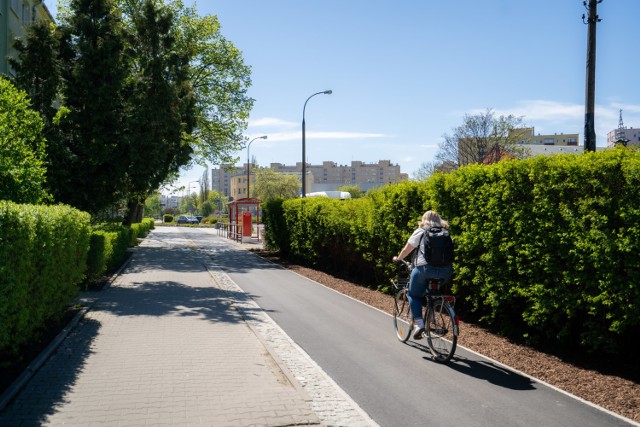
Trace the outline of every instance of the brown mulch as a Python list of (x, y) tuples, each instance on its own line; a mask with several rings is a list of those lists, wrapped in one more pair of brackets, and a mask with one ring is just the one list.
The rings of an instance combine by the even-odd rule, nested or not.
[[(460, 321), (459, 345), (472, 350), (549, 384), (636, 422), (640, 422), (640, 384), (633, 380), (619, 375), (602, 372), (595, 369), (583, 367), (566, 361), (555, 355), (545, 353), (524, 345), (518, 344), (496, 335), (477, 325)], [(258, 255), (337, 291), (392, 315), (393, 297), (364, 287), (313, 269), (290, 263), (267, 251), (252, 251)]]

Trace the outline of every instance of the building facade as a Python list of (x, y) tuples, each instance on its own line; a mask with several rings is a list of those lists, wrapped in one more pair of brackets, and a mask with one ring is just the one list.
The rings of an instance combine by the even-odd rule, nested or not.
[(53, 23), (54, 19), (44, 3), (40, 0), (0, 0), (0, 75), (10, 76), (11, 77), (15, 76), (15, 72), (10, 65), (7, 59), (8, 56), (16, 58), (18, 53), (13, 46), (13, 43), (16, 38), (24, 38), (27, 27), (35, 22), (42, 21)]
[(623, 135), (620, 135), (620, 129), (615, 129), (607, 133), (607, 147), (610, 148), (615, 147), (616, 143), (621, 136), (625, 138), (627, 142), (627, 146), (640, 146), (640, 128), (625, 127), (622, 131)]
[[(363, 191), (389, 184), (408, 180), (408, 174), (401, 172), (399, 165), (394, 165), (388, 160), (382, 160), (377, 163), (366, 163), (359, 161), (352, 161), (350, 165), (340, 165), (331, 161), (325, 161), (320, 165), (306, 165), (306, 193), (322, 191), (334, 191), (345, 185), (356, 185)], [(212, 182), (212, 189), (235, 199), (247, 197), (247, 167), (246, 163), (241, 167), (234, 168), (224, 164), (220, 169), (211, 170)], [(292, 174), (301, 177), (302, 162), (298, 162), (294, 165), (286, 165), (279, 163), (271, 163), (269, 167), (277, 173)], [(255, 186), (255, 175), (253, 170), (259, 166), (251, 165), (250, 187)]]
[(162, 210), (173, 208), (174, 209), (178, 208), (180, 200), (180, 196), (171, 195), (169, 196), (165, 195), (161, 195), (160, 198), (160, 205)]
[(562, 133), (546, 134), (535, 134), (535, 128), (531, 128), (527, 128), (517, 129), (512, 132), (516, 135), (518, 145), (519, 144), (528, 145), (553, 146), (579, 146), (579, 134), (577, 133), (566, 134)]
[[(352, 161), (350, 165), (340, 165), (331, 161), (325, 161), (320, 165), (307, 165), (306, 170), (313, 175), (313, 182), (306, 192), (330, 191), (334, 191), (343, 186), (348, 185), (356, 185), (363, 191), (389, 184), (408, 180), (408, 174), (403, 174), (400, 169), (400, 166), (392, 164), (389, 160), (381, 160), (377, 163), (365, 163), (361, 161)], [(277, 163), (272, 163), (270, 166), (274, 171), (282, 173), (289, 172), (296, 172), (300, 173), (302, 164), (303, 163), (299, 162), (294, 166), (287, 166)]]

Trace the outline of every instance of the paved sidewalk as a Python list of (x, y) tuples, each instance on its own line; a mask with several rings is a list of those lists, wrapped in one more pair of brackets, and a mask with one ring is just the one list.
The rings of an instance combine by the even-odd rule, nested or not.
[[(367, 425), (371, 421), (362, 413), (341, 423), (339, 414), (319, 414), (307, 392), (269, 345), (274, 337), (261, 336), (254, 316), (249, 323), (235, 305), (246, 304), (247, 298), (241, 291), (219, 281), (211, 270), (214, 266), (188, 241), (168, 246), (160, 240), (147, 238), (137, 249), (129, 265), (108, 289), (88, 295), (95, 299), (89, 311), (42, 367), (0, 415), (0, 426), (78, 425), (141, 426), (147, 425), (270, 426), (306, 425)], [(269, 334), (284, 334), (271, 326)]]

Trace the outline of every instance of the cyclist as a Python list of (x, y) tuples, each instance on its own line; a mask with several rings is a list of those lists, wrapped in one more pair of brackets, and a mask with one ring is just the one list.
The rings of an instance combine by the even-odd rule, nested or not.
[[(414, 256), (413, 262), (415, 267), (411, 272), (408, 291), (409, 302), (411, 311), (416, 321), (413, 338), (417, 340), (421, 339), (423, 335), (425, 326), (422, 316), (422, 299), (426, 292), (428, 284), (428, 279), (437, 278), (444, 279), (445, 283), (450, 279), (453, 269), (451, 264), (440, 266), (430, 266), (421, 250), (416, 250)], [(424, 213), (422, 219), (419, 223), (419, 227), (415, 230), (398, 256), (393, 256), (393, 261), (396, 262), (403, 259), (416, 249), (420, 247), (421, 240), (426, 230), (433, 227), (449, 229), (449, 223), (440, 216), (437, 212), (429, 210)]]

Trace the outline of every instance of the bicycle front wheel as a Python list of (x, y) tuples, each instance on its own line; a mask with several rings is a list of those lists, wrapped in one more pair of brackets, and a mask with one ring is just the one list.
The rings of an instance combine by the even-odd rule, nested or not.
[(413, 328), (413, 323), (414, 319), (410, 309), (408, 300), (407, 289), (404, 288), (395, 293), (394, 300), (394, 322), (397, 338), (402, 342), (406, 342), (409, 338)]
[(458, 326), (455, 320), (455, 314), (451, 306), (441, 299), (435, 299), (431, 305), (425, 312), (425, 330), (427, 338), (427, 342), (435, 360), (439, 362), (444, 363), (450, 360), (454, 354), (457, 346)]

